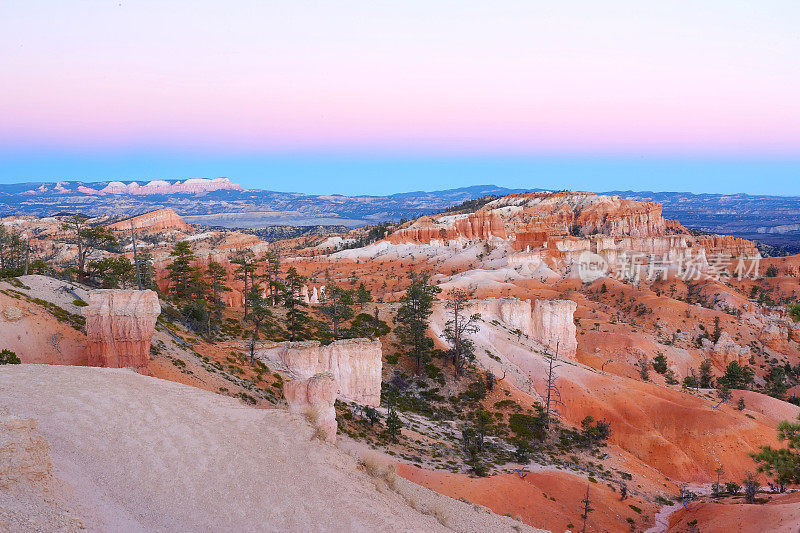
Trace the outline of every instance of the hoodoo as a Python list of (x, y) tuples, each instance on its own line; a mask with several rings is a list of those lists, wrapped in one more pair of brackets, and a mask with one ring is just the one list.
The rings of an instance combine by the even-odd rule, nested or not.
[(89, 304), (84, 310), (88, 345), (88, 361), (90, 366), (110, 367), (114, 368), (131, 367), (142, 369), (147, 366), (152, 338), (157, 318), (161, 310), (156, 292), (149, 290), (144, 291), (107, 289), (90, 291)]
[(305, 380), (289, 380), (284, 383), (283, 391), (289, 407), (290, 412), (305, 415), (311, 423), (324, 432), (324, 439), (328, 442), (334, 442), (336, 438), (337, 428), (336, 414), (334, 405), (339, 392), (339, 386), (331, 373), (326, 372), (317, 374)]

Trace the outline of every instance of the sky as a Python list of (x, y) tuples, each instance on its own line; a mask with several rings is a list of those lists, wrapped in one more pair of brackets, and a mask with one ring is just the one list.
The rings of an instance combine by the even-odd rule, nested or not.
[(225, 176), (247, 187), (316, 193), (375, 194), (491, 183), (508, 187), (598, 190), (627, 189), (800, 195), (800, 3), (795, 0), (553, 1), (525, 0), (281, 1), (1, 0), (0, 9), (0, 183), (59, 180), (164, 179)]

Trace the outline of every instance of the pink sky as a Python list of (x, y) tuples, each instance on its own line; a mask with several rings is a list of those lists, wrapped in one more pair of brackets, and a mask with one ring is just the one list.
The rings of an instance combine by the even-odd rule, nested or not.
[(608, 1), (544, 2), (529, 1), (281, 2), (36, 2), (13, 0), (0, 4), (0, 72), (0, 149), (26, 148), (86, 150), (144, 147), (259, 152), (291, 150), (408, 150), (426, 152), (771, 154), (800, 155), (800, 44), (796, 24), (800, 17), (799, 1)]

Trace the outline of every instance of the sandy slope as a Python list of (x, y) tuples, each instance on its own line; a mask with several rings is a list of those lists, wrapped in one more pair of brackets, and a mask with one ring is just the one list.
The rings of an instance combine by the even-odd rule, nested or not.
[[(232, 399), (190, 387), (133, 373), (129, 370), (61, 366), (13, 365), (0, 367), (0, 404), (13, 416), (38, 419), (38, 432), (49, 441), (55, 476), (68, 488), (60, 490), (54, 504), (72, 509), (90, 530), (141, 531), (276, 531), (431, 531), (446, 530), (432, 514), (438, 514), (447, 525), (461, 531), (529, 530), (523, 524), (416, 487), (410, 489), (413, 501), (389, 489), (377, 490), (375, 480), (359, 469), (354, 459), (334, 447), (311, 439), (312, 430), (305, 422), (281, 410), (261, 410), (245, 406)], [(414, 509), (428, 509), (429, 515)]]

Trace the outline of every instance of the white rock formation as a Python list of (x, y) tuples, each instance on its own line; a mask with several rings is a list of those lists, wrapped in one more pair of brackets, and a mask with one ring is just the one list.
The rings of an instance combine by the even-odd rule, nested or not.
[(530, 300), (521, 300), (514, 298), (487, 298), (470, 302), (470, 312), (479, 312), (486, 323), (496, 320), (502, 323), (512, 330), (517, 329), (542, 344), (554, 353), (558, 344), (559, 356), (573, 358), (577, 349), (576, 328), (574, 321), (574, 313), (577, 307), (576, 303), (569, 300), (536, 300), (532, 306)]
[(328, 372), (332, 374), (339, 386), (339, 393), (341, 398), (364, 405), (375, 407), (380, 405), (382, 358), (381, 344), (380, 340), (358, 339), (343, 339), (324, 346), (317, 341), (279, 343), (258, 351), (258, 357), (281, 361), (297, 380), (305, 380), (320, 373)]
[(558, 349), (558, 357), (565, 357), (574, 358), (577, 347), (576, 328), (574, 321), (574, 313), (577, 308), (577, 304), (570, 300), (536, 300), (533, 307), (532, 320), (533, 337), (554, 352)]

